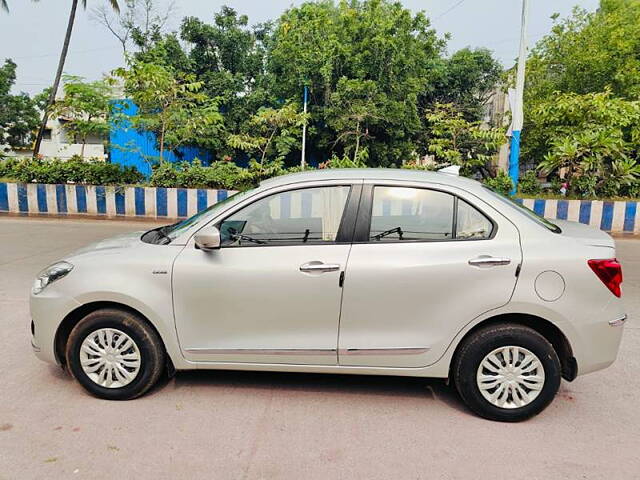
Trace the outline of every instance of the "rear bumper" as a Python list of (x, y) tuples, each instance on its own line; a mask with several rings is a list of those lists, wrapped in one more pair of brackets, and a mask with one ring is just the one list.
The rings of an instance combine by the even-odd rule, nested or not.
[(578, 368), (578, 375), (582, 375), (603, 369), (608, 367), (616, 360), (618, 353), (624, 329), (627, 314), (617, 314), (608, 318), (595, 320), (586, 325), (583, 325), (580, 332), (581, 342), (581, 346), (580, 351), (574, 352), (576, 357)]

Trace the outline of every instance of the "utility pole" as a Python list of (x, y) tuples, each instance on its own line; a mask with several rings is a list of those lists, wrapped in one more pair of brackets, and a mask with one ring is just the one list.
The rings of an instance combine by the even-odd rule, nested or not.
[(519, 54), (517, 68), (515, 95), (512, 116), (512, 132), (509, 162), (509, 175), (514, 185), (511, 194), (516, 194), (519, 176), (519, 162), (520, 140), (523, 123), (523, 98), (525, 79), (525, 72), (527, 52), (526, 40), (528, 9), (528, 0), (522, 0), (521, 32)]
[(306, 139), (307, 121), (306, 116), (307, 112), (308, 88), (305, 84), (304, 89), (304, 101), (303, 112), (305, 115), (303, 126), (302, 144), (301, 161), (301, 166), (303, 170), (306, 166)]

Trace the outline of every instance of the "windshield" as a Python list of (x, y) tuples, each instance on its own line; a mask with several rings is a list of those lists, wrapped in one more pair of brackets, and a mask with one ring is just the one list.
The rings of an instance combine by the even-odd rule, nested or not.
[(223, 200), (212, 205), (190, 217), (182, 221), (164, 228), (164, 233), (172, 240), (176, 238), (183, 233), (190, 227), (196, 223), (202, 218), (208, 216), (213, 216), (224, 207), (233, 201), (238, 200), (249, 194), (252, 190), (242, 192), (238, 192), (230, 196)]
[(514, 210), (523, 215), (529, 219), (555, 233), (561, 233), (562, 229), (548, 220), (540, 216), (533, 211), (510, 197), (504, 196), (485, 186), (485, 187), (492, 195), (503, 203), (509, 206)]
[(190, 227), (208, 216), (214, 216), (228, 204), (240, 200), (253, 191), (253, 190), (242, 192), (238, 192), (230, 196), (224, 200), (216, 203), (197, 213), (191, 217), (177, 223), (156, 228), (149, 231), (142, 235), (141, 240), (147, 243), (160, 244), (166, 245), (186, 231)]

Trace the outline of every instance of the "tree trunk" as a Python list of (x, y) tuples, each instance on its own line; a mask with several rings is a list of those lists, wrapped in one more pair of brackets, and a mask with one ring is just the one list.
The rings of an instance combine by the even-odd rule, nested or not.
[(163, 163), (164, 145), (165, 128), (164, 125), (162, 127), (160, 141), (160, 152), (159, 163), (161, 164)]
[(356, 161), (358, 154), (360, 142), (360, 124), (358, 120), (356, 128), (356, 143), (354, 153), (353, 161), (356, 162)]
[(62, 50), (60, 56), (57, 70), (53, 85), (44, 110), (39, 130), (36, 139), (33, 152), (34, 157), (38, 155), (48, 117), (49, 112), (55, 101), (57, 91), (59, 87), (60, 81), (65, 63), (74, 23), (78, 4), (78, 0), (72, 0), (72, 4)]
[(263, 165), (266, 154), (273, 138), (277, 130), (278, 129), (274, 129), (271, 134), (265, 146), (261, 156), (260, 163), (260, 171), (262, 172)]

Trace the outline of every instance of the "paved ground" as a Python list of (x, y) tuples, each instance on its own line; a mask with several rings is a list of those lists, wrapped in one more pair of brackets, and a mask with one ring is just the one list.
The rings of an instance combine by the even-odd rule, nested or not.
[(92, 398), (59, 369), (38, 361), (30, 350), (28, 325), (28, 292), (34, 275), (45, 265), (88, 242), (122, 232), (143, 229), (147, 224), (103, 221), (39, 220), (0, 217), (0, 479), (122, 478), (293, 479), (431, 479), (442, 478), (611, 479), (640, 477), (640, 240), (619, 239), (618, 247), (625, 274), (625, 296), (630, 316), (618, 362), (608, 370), (581, 377), (571, 384), (563, 382), (559, 396), (545, 412), (528, 422), (513, 425), (487, 422), (469, 413), (455, 394), (439, 382), (405, 378), (226, 372), (182, 373), (137, 401), (109, 402)]

